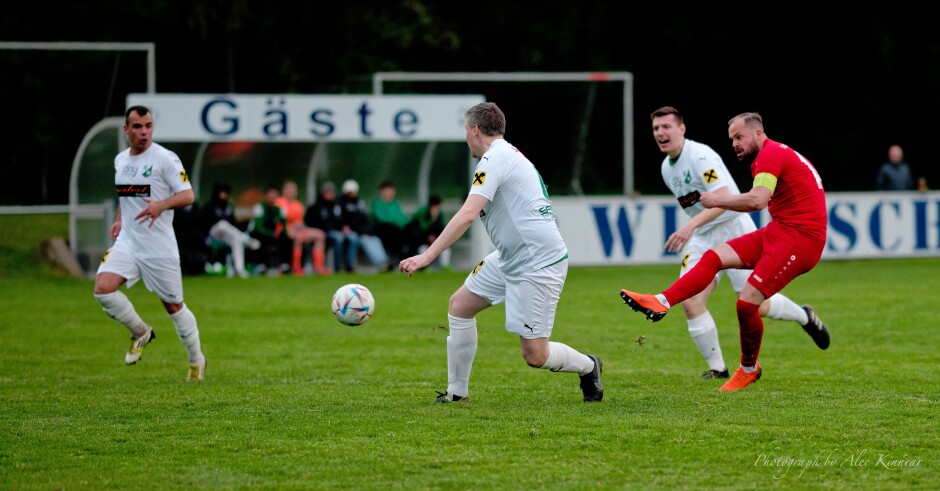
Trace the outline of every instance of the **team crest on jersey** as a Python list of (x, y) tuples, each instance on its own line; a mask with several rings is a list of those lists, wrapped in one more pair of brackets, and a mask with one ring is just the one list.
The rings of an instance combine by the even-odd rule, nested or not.
[(482, 172), (477, 172), (474, 174), (474, 178), (472, 184), (474, 186), (482, 186), (484, 183), (486, 176), (486, 172), (484, 171), (480, 171)]
[(153, 168), (152, 164), (151, 166), (146, 166), (143, 173), (142, 174), (143, 177), (150, 177), (152, 174)]
[(706, 184), (710, 184), (715, 181), (719, 179), (719, 177), (714, 169), (709, 169), (709, 170), (703, 173), (703, 177), (706, 183)]
[(185, 170), (181, 170), (179, 174), (182, 182), (184, 183), (188, 183), (189, 182), (189, 178)]
[(685, 184), (690, 184), (692, 180), (690, 172), (688, 170), (684, 172), (684, 180)]

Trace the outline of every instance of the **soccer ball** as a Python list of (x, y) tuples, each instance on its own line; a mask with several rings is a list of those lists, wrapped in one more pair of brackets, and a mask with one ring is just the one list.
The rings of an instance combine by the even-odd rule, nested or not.
[(375, 312), (375, 302), (372, 294), (365, 286), (358, 284), (348, 284), (339, 288), (332, 297), (331, 307), (333, 316), (341, 323), (352, 326), (361, 325), (367, 322)]

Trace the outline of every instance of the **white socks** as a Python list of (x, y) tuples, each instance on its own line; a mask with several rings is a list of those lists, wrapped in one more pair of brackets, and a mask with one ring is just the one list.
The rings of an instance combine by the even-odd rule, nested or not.
[(791, 300), (782, 294), (778, 293), (769, 298), (769, 305), (767, 317), (779, 320), (790, 320), (799, 323), (801, 326), (807, 324), (809, 320), (805, 311)]
[(476, 351), (478, 338), (475, 318), (468, 319), (456, 317), (448, 314), (449, 328), (449, 335), (447, 339), (448, 369), (448, 381), (447, 394), (465, 397), (469, 396), (469, 377)]
[(199, 364), (204, 363), (205, 359), (201, 351), (199, 333), (195, 317), (185, 304), (182, 309), (176, 313), (169, 316), (174, 324), (178, 335), (183, 344), (188, 351), (190, 364)]
[(668, 309), (671, 308), (671, 305), (663, 294), (657, 294), (655, 296), (660, 303)]
[(94, 294), (95, 299), (102, 305), (104, 311), (110, 316), (125, 326), (132, 333), (133, 337), (137, 338), (143, 335), (147, 331), (147, 326), (136, 312), (132, 304), (126, 296), (121, 291), (116, 291), (108, 294)]
[(590, 373), (594, 368), (594, 362), (591, 358), (562, 343), (554, 342), (548, 342), (549, 356), (542, 368), (555, 372), (574, 372), (583, 375)]
[(720, 371), (724, 371), (726, 368), (719, 343), (716, 325), (710, 313), (706, 312), (692, 319), (688, 319), (688, 329), (690, 334), (702, 355), (712, 370)]

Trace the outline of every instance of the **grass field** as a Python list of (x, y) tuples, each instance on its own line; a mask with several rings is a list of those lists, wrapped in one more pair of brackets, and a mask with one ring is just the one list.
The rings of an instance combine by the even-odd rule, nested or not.
[[(122, 365), (129, 335), (93, 301), (91, 281), (68, 279), (39, 267), (9, 266), (33, 256), (21, 252), (19, 261), (0, 260), (8, 274), (0, 276), (0, 489), (413, 489), (436, 488), (501, 489), (756, 489), (779, 488), (846, 489), (936, 489), (940, 480), (940, 390), (937, 305), (940, 298), (940, 260), (824, 262), (784, 291), (795, 301), (813, 303), (832, 332), (832, 347), (821, 352), (794, 322), (767, 321), (762, 351), (763, 379), (742, 392), (722, 395), (715, 391), (720, 382), (697, 379), (705, 365), (690, 339), (680, 310), (653, 325), (621, 304), (617, 289), (660, 290), (674, 278), (674, 267), (572, 268), (559, 308), (554, 339), (604, 358), (606, 395), (602, 404), (582, 404), (576, 376), (528, 368), (520, 357), (517, 339), (504, 331), (501, 306), (478, 317), (480, 335), (469, 404), (433, 405), (434, 391), (446, 388), (446, 302), (465, 273), (421, 273), (410, 279), (396, 274), (318, 278), (185, 278), (186, 301), (198, 319), (208, 366), (204, 383), (185, 383), (186, 355), (156, 297), (139, 285), (126, 292), (159, 335), (135, 367)], [(330, 318), (328, 301), (336, 288), (347, 281), (367, 284), (377, 297), (377, 314), (368, 324), (352, 329)], [(711, 301), (727, 363), (733, 367), (739, 352), (733, 297), (725, 283)]]

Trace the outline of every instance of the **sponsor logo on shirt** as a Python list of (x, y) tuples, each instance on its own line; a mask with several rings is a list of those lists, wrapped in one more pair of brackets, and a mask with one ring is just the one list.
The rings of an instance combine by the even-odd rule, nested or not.
[(477, 172), (474, 174), (474, 178), (472, 184), (474, 186), (482, 186), (484, 183), (486, 176), (486, 172), (484, 171), (480, 171), (482, 172)]
[(189, 182), (189, 178), (185, 170), (181, 170), (179, 174), (182, 182), (184, 183), (188, 183)]
[(137, 167), (129, 164), (126, 164), (122, 169), (121, 174), (125, 176), (128, 176), (132, 177), (137, 175), (138, 169)]
[(706, 183), (709, 184), (719, 179), (718, 175), (717, 174), (714, 169), (709, 169), (709, 170), (703, 173), (703, 177)]
[(148, 184), (143, 185), (135, 184), (127, 184), (123, 185), (116, 185), (116, 190), (119, 197), (151, 197), (151, 191), (150, 193), (151, 186)]
[(683, 209), (688, 208), (694, 205), (700, 201), (701, 195), (697, 190), (677, 198), (679, 203)]

